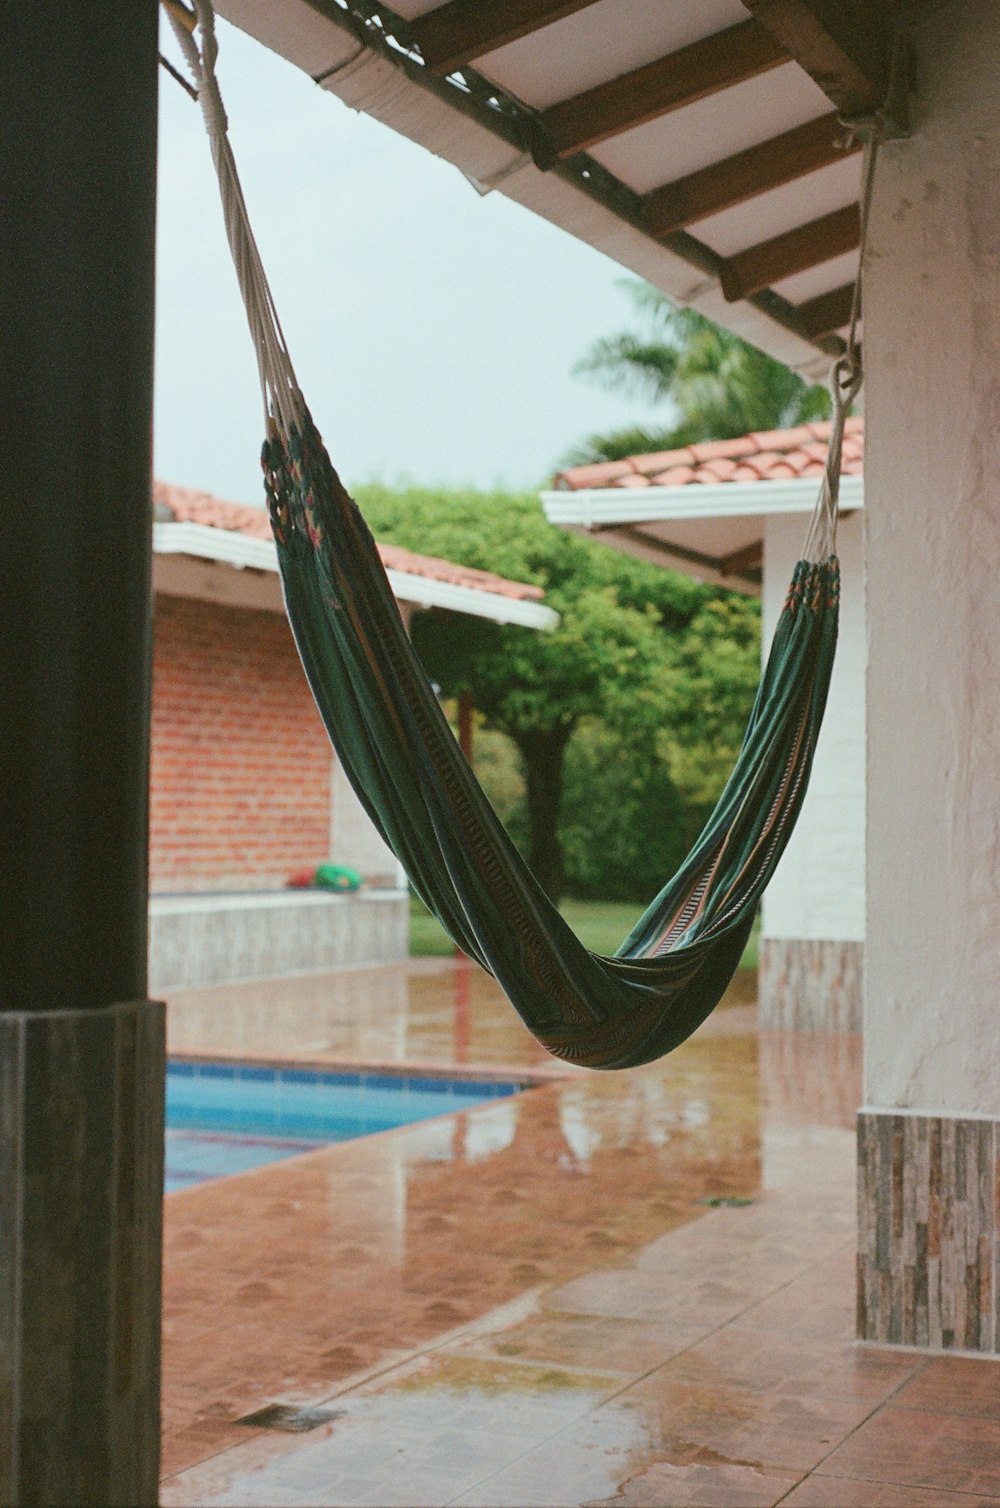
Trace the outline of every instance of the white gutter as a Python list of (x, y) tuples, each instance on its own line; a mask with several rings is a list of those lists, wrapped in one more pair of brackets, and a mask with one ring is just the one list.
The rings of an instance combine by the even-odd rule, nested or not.
[[(821, 479), (810, 477), (763, 481), (626, 488), (562, 489), (541, 492), (544, 514), (549, 522), (562, 527), (593, 527), (657, 522), (807, 513), (815, 506)], [(840, 512), (856, 511), (864, 506), (863, 476), (845, 476), (840, 481)]]
[(483, 589), (471, 588), (435, 579), (387, 569), (387, 576), (397, 599), (411, 602), (420, 607), (435, 607), (485, 618), (500, 623), (508, 623), (544, 631), (552, 631), (559, 624), (559, 613), (537, 601), (509, 597)]
[[(559, 615), (552, 609), (533, 600), (513, 598), (484, 589), (472, 588), (393, 569), (386, 571), (396, 600), (412, 603), (419, 608), (436, 607), (501, 623), (508, 623), (550, 632), (559, 623)], [(273, 541), (260, 539), (233, 531), (190, 522), (156, 522), (153, 529), (153, 551), (158, 554), (180, 554), (226, 564), (239, 569), (253, 569), (276, 574), (278, 569), (276, 548)]]

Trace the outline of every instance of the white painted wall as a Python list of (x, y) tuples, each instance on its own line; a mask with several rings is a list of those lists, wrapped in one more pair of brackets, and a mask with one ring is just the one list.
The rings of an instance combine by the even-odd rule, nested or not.
[(884, 145), (878, 166), (865, 294), (867, 381), (868, 759), (868, 897), (866, 1015), (866, 1096), (870, 1106), (1000, 1116), (1000, 85), (1000, 9), (995, 0), (954, 1), (918, 12), (913, 24), (917, 82), (912, 139)]
[(332, 761), (330, 827), (330, 862), (357, 869), (365, 878), (384, 885), (406, 885), (405, 877), (397, 860), (372, 823), (349, 782), (340, 762), (334, 757)]
[[(330, 862), (357, 869), (365, 879), (384, 885), (407, 888), (408, 880), (402, 866), (376, 830), (350, 783), (338, 759), (334, 756), (332, 762), (330, 824)], [(414, 611), (413, 602), (397, 601), (405, 627), (409, 630)]]
[[(865, 647), (862, 512), (840, 520), (837, 545), (842, 567), (842, 597), (838, 648), (827, 707), (807, 796), (797, 826), (763, 901), (762, 928), (765, 938), (863, 941), (865, 933)], [(795, 563), (801, 553), (808, 522), (800, 515), (766, 519), (762, 607), (764, 654), (769, 647)]]

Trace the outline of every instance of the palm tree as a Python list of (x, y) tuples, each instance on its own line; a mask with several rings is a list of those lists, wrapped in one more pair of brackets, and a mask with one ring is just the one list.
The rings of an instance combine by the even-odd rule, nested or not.
[(617, 459), (627, 455), (683, 446), (700, 440), (734, 438), (754, 430), (765, 430), (829, 416), (829, 398), (824, 388), (808, 385), (781, 363), (690, 309), (677, 307), (651, 285), (630, 279), (622, 282), (644, 323), (642, 333), (628, 331), (598, 340), (576, 367), (575, 372), (595, 378), (607, 387), (671, 405), (676, 421), (659, 429), (630, 428), (610, 434), (590, 436), (567, 459), (568, 464)]

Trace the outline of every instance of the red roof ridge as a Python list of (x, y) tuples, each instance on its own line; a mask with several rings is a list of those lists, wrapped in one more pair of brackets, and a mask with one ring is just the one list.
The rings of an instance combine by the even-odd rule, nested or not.
[[(655, 486), (715, 485), (736, 482), (777, 480), (816, 475), (824, 463), (833, 424), (828, 420), (818, 420), (787, 428), (753, 432), (734, 439), (700, 442), (676, 450), (631, 456), (615, 461), (568, 468), (556, 474), (555, 487), (570, 490)], [(860, 475), (863, 470), (864, 438), (864, 416), (854, 415), (847, 418), (841, 470), (843, 475)]]
[(513, 598), (539, 600), (544, 596), (544, 589), (536, 585), (513, 581), (483, 569), (459, 565), (445, 559), (417, 554), (403, 547), (376, 542), (384, 567), (409, 574), (491, 592)]
[[(192, 523), (263, 540), (273, 538), (267, 508), (231, 502), (202, 491), (154, 480), (152, 492), (154, 504), (172, 513), (175, 521)], [(400, 547), (376, 542), (380, 557), (387, 569), (518, 600), (541, 600), (545, 591), (536, 585), (513, 581), (486, 570), (463, 566), (441, 558), (421, 555)]]

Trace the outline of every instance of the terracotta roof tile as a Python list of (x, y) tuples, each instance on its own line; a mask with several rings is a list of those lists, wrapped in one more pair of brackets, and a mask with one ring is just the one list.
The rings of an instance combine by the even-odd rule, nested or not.
[(747, 458), (747, 463), (753, 466), (762, 477), (768, 475), (774, 466), (784, 461), (784, 456), (780, 451), (769, 448), (763, 450), (758, 454)]
[(515, 582), (485, 570), (462, 566), (441, 558), (423, 556), (400, 547), (377, 543), (379, 554), (386, 568), (410, 574), (522, 600), (540, 600), (544, 595), (543, 589), (532, 584)]
[[(557, 487), (568, 489), (642, 486), (644, 477), (654, 486), (678, 486), (700, 483), (763, 481), (820, 474), (825, 461), (831, 429), (830, 421), (817, 421), (790, 428), (749, 434), (735, 439), (704, 442), (673, 451), (629, 457), (624, 460), (565, 470), (554, 479)], [(864, 416), (856, 415), (846, 420), (841, 472), (846, 475), (860, 475), (863, 471), (864, 443)]]
[[(253, 538), (267, 540), (272, 537), (269, 518), (265, 509), (224, 501), (206, 493), (153, 481), (153, 499), (158, 511), (168, 510), (175, 522), (188, 522), (239, 533)], [(420, 555), (400, 547), (378, 543), (378, 551), (386, 569), (521, 600), (540, 600), (544, 595), (543, 589), (531, 584), (511, 581), (491, 572), (462, 566), (440, 558)]]
[(635, 473), (617, 478), (611, 485), (617, 489), (641, 489), (651, 485), (650, 480), (646, 475)]
[(752, 433), (749, 438), (753, 440), (760, 451), (789, 451), (813, 439), (815, 432), (813, 425), (801, 425), (793, 428)]
[(643, 453), (629, 458), (628, 463), (634, 470), (644, 474), (649, 474), (666, 470), (674, 465), (692, 462), (695, 458), (693, 450), (688, 447), (667, 451)]
[(597, 488), (610, 486), (617, 478), (629, 474), (635, 470), (631, 460), (604, 462), (576, 467), (561, 475), (574, 478), (571, 485), (574, 490), (585, 488)]
[(727, 440), (699, 442), (690, 447), (690, 453), (697, 462), (710, 461), (717, 458), (736, 458), (753, 452), (756, 448), (754, 436), (749, 435), (739, 438)]
[(737, 468), (737, 461), (731, 458), (720, 456), (716, 458), (703, 461), (697, 468), (697, 476), (699, 480), (703, 479), (707, 481), (726, 481)]
[(697, 474), (695, 469), (689, 465), (676, 465), (653, 478), (654, 485), (664, 486), (683, 485), (695, 481)]

